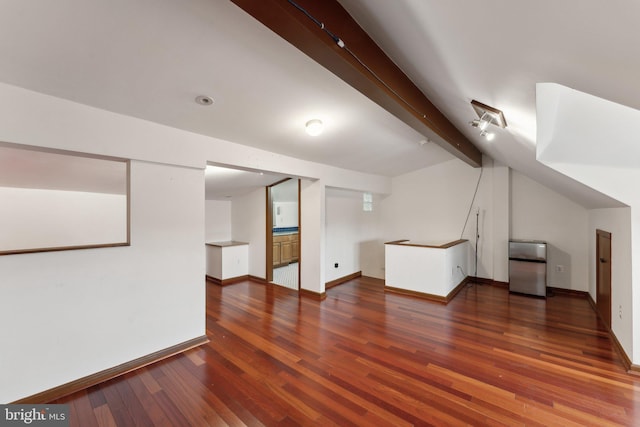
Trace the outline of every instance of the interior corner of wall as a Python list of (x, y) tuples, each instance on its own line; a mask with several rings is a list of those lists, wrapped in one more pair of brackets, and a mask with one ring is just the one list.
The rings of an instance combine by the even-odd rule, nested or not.
[(561, 85), (554, 83), (538, 83), (536, 86), (536, 159), (542, 162), (545, 158), (545, 153), (552, 144), (560, 105), (561, 96), (567, 88)]

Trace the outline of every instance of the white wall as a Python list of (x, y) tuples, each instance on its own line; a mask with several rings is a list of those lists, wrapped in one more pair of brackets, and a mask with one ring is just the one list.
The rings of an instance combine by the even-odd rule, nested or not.
[(325, 270), (324, 266), (325, 254), (325, 184), (321, 181), (301, 180), (301, 207), (300, 280), (300, 288), (322, 294), (325, 290)]
[(480, 169), (471, 167), (456, 159), (393, 178), (391, 195), (380, 203), (380, 209), (384, 226), (384, 239), (389, 240), (407, 239), (419, 241), (442, 240), (455, 240), (460, 238)]
[(437, 296), (445, 297), (463, 281), (465, 276), (461, 271), (467, 271), (467, 264), (469, 248), (469, 242), (465, 242), (446, 249), (413, 246), (397, 244), (385, 244), (385, 257), (387, 261), (385, 280), (385, 285), (406, 290)]
[(588, 233), (589, 239), (589, 292), (594, 301), (597, 301), (596, 286), (597, 277), (596, 272), (596, 229), (611, 232), (611, 283), (612, 287), (611, 301), (612, 329), (627, 354), (631, 354), (632, 346), (631, 338), (633, 329), (632, 318), (632, 290), (631, 286), (632, 280), (631, 221), (631, 208), (594, 209), (589, 211), (589, 229)]
[[(640, 111), (553, 83), (541, 83), (536, 86), (538, 139), (536, 150), (536, 158), (546, 165), (620, 202), (630, 207), (630, 246), (628, 255), (623, 254), (627, 249), (617, 245), (625, 232), (624, 227), (615, 233), (620, 237), (612, 241), (612, 251), (616, 245), (616, 260), (630, 258), (631, 272), (622, 272), (612, 263), (612, 274), (621, 275), (619, 280), (612, 284), (616, 301), (612, 301), (613, 331), (634, 364), (640, 364), (640, 328), (632, 326), (640, 323), (640, 257), (631, 255), (640, 253), (640, 196), (634, 183), (640, 182), (640, 173), (634, 151), (638, 149), (636, 142), (637, 124), (640, 117)], [(591, 219), (593, 227), (600, 221), (604, 229), (613, 232), (627, 221), (624, 214), (610, 212), (605, 215), (596, 211)], [(616, 317), (620, 303), (623, 305), (623, 318)], [(593, 229), (589, 228), (588, 240), (591, 246)], [(587, 128), (583, 123), (591, 123)]]
[[(326, 190), (326, 214), (325, 218), (326, 226), (325, 233), (326, 237), (325, 278), (327, 282), (361, 271), (360, 263), (361, 259), (361, 247), (366, 238), (364, 227), (367, 217), (371, 216), (374, 212), (363, 212), (362, 201), (362, 193), (331, 188)], [(333, 266), (338, 262), (338, 268)]]
[[(0, 329), (0, 342), (13, 344), (0, 351), (0, 402), (7, 402), (25, 397), (201, 336), (205, 333), (204, 250), (204, 162), (189, 133), (9, 86), (0, 83), (0, 141), (132, 159), (131, 164), (131, 246), (3, 256), (0, 260), (2, 283), (0, 299), (0, 324), (12, 326)], [(47, 356), (47, 363), (42, 363), (43, 350)]]
[[(500, 228), (495, 225), (494, 215), (498, 212), (498, 218), (508, 217), (508, 197), (505, 190), (508, 186), (506, 168), (485, 157), (481, 179), (480, 168), (474, 168), (457, 159), (453, 160), (393, 178), (392, 183), (392, 194), (379, 202), (378, 220), (382, 231), (377, 240), (377, 246), (382, 248), (385, 241), (404, 239), (419, 241), (434, 241), (466, 239), (470, 242), (469, 266), (466, 275), (474, 275), (475, 269), (473, 256), (476, 232), (476, 211), (479, 210), (478, 221), (478, 228), (480, 236), (478, 248), (478, 276), (498, 280), (505, 280), (504, 275), (508, 258), (494, 260), (494, 253), (504, 254), (504, 250), (496, 252), (495, 248), (507, 245), (506, 227), (502, 224)], [(472, 199), (480, 177), (480, 181), (475, 202), (471, 207)], [(383, 271), (384, 259), (377, 270)], [(374, 277), (384, 277), (383, 273)], [(466, 227), (465, 221), (470, 212)], [(498, 277), (494, 272), (497, 268)]]
[(208, 276), (218, 279), (224, 280), (247, 276), (248, 272), (249, 245), (235, 245), (222, 247), (220, 246), (207, 245), (206, 250), (206, 271)]
[[(632, 257), (632, 254), (640, 253), (640, 196), (633, 183), (640, 182), (640, 169), (607, 167), (577, 164), (560, 164), (544, 161), (548, 165), (583, 183), (628, 205), (630, 220), (629, 228), (630, 244), (626, 256), (623, 247), (618, 246), (616, 259), (630, 258), (631, 272), (622, 274), (629, 275), (627, 282), (623, 279), (612, 282), (613, 291), (616, 295), (616, 301), (612, 301), (612, 316), (615, 317), (618, 312), (617, 308), (622, 302), (623, 308), (623, 319), (612, 319), (612, 330), (634, 364), (640, 364), (640, 345), (633, 345), (640, 341), (640, 328), (633, 328), (633, 324), (640, 324), (640, 275), (633, 273), (640, 271), (640, 257)], [(613, 220), (603, 221), (602, 229), (613, 233), (617, 228), (621, 229), (615, 234), (623, 238), (623, 233), (628, 232)], [(626, 208), (614, 208), (602, 210), (618, 220), (626, 221), (617, 210)], [(590, 224), (586, 237), (591, 246), (594, 232)], [(612, 276), (617, 269), (616, 265), (612, 265)], [(597, 208), (595, 218), (601, 218)], [(618, 243), (612, 240), (612, 247)], [(630, 306), (629, 311), (624, 308)], [(588, 262), (593, 262), (589, 257)]]
[[(334, 200), (333, 190), (327, 192), (327, 253), (326, 266), (328, 275), (332, 275), (335, 240), (359, 241), (360, 267), (364, 275), (384, 279), (385, 275), (384, 242), (404, 238), (420, 241), (453, 240), (459, 239), (480, 174), (480, 169), (471, 167), (458, 160), (451, 161), (416, 171), (392, 179), (393, 193), (388, 196), (374, 195), (374, 212), (362, 212), (361, 196), (349, 205)], [(507, 245), (509, 234), (509, 169), (489, 158), (483, 158), (484, 166), (476, 198), (462, 237), (470, 241), (466, 275), (475, 274), (473, 251), (475, 247), (476, 211), (479, 207), (479, 247), (478, 276), (506, 282), (508, 278)], [(339, 226), (347, 230), (333, 231)]]
[(384, 227), (382, 221), (381, 208), (381, 204), (386, 196), (373, 194), (373, 211), (369, 212), (364, 212), (360, 218), (361, 238), (359, 245), (360, 258), (359, 262), (362, 275), (381, 279), (384, 279), (385, 275), (384, 265), (385, 261), (384, 235)]
[(0, 187), (0, 251), (9, 250), (46, 248), (117, 243), (127, 242), (127, 200), (125, 195), (40, 189)]
[[(511, 176), (511, 237), (515, 239), (524, 239), (543, 240), (548, 243), (547, 252), (547, 272), (548, 286), (584, 291), (588, 291), (588, 210), (540, 184), (513, 170)], [(564, 268), (563, 272), (557, 271), (558, 266)]]
[(273, 202), (273, 227), (298, 227), (298, 202)]
[(242, 196), (235, 197), (232, 202), (231, 212), (232, 224), (232, 236), (233, 240), (249, 243), (249, 274), (256, 277), (266, 279), (266, 191), (263, 187)]
[(492, 274), (487, 275), (494, 280), (505, 283), (509, 281), (508, 256), (508, 243), (510, 236), (511, 222), (510, 199), (511, 195), (510, 180), (510, 169), (503, 165), (495, 161), (491, 169), (493, 186), (493, 218), (492, 245), (493, 263)]
[(231, 211), (232, 201), (206, 200), (205, 203), (205, 242), (220, 242), (232, 240)]
[[(131, 246), (110, 248), (1, 256), (2, 285), (0, 303), (0, 323), (6, 326), (0, 329), (0, 342), (6, 343), (0, 353), (0, 402), (7, 402), (39, 392), (174, 345), (204, 334), (204, 261), (202, 231), (204, 219), (202, 170), (134, 161), (131, 165)], [(46, 353), (46, 363), (41, 359)]]

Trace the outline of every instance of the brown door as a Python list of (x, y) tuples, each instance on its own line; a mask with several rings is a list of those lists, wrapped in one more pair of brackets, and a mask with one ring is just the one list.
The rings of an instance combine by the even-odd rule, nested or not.
[(597, 237), (596, 248), (596, 274), (597, 272), (596, 295), (597, 298), (596, 303), (597, 309), (602, 319), (609, 328), (611, 328), (611, 233), (600, 230), (596, 230)]

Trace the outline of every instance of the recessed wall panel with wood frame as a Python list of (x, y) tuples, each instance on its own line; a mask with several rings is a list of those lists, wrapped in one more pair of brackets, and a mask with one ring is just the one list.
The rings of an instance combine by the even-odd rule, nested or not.
[(15, 144), (0, 143), (0, 237), (0, 255), (120, 246), (130, 245), (130, 162), (125, 159)]

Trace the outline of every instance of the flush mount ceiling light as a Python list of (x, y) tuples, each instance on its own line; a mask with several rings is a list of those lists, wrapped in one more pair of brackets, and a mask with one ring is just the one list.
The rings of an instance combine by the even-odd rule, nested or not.
[(305, 129), (306, 133), (312, 136), (316, 136), (322, 133), (323, 129), (323, 123), (321, 120), (317, 119), (313, 119), (306, 122)]
[(479, 119), (472, 120), (469, 124), (474, 127), (480, 129), (480, 135), (485, 137), (489, 142), (495, 138), (495, 134), (487, 130), (490, 124), (503, 128), (507, 126), (506, 120), (502, 111), (472, 99), (471, 104)]

